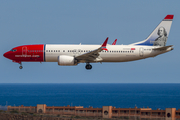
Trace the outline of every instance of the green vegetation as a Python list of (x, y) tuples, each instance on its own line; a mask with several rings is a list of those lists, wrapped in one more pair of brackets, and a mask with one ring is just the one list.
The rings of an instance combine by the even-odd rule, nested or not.
[(0, 114), (2, 112), (6, 112), (4, 110), (0, 110)]
[(30, 113), (28, 114), (33, 115), (35, 113)]
[(20, 112), (16, 110), (12, 110), (12, 111), (9, 112), (11, 113), (18, 113)]
[(137, 116), (136, 120), (140, 120), (139, 116), (138, 118)]
[(121, 117), (120, 115), (119, 119), (123, 119), (122, 115)]
[(125, 116), (124, 119), (128, 119), (130, 118)]
[(29, 115), (27, 113), (23, 112), (20, 114), (25, 115)]
[(73, 118), (82, 118), (80, 116), (76, 116)]

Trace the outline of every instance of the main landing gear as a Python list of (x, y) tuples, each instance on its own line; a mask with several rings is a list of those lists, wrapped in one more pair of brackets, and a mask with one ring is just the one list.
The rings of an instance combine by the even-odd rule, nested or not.
[(19, 69), (22, 69), (23, 68), (22, 63), (18, 63), (20, 64)]
[(88, 63), (87, 62), (85, 68), (88, 70), (92, 69), (92, 65), (91, 65)]

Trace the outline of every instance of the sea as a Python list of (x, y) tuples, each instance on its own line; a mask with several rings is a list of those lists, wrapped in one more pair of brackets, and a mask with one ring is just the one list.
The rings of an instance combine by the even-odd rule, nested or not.
[(38, 83), (39, 84), (20, 83), (22, 84), (6, 83), (8, 84), (0, 83), (0, 105), (3, 106), (7, 105), (16, 106), (24, 105), (25, 106), (35, 106), (38, 104), (45, 104), (48, 106), (68, 106), (66, 105), (75, 106), (80, 106), (98, 108), (102, 108), (102, 106), (112, 106), (118, 108), (134, 108), (135, 106), (139, 108), (146, 108), (148, 107), (154, 109), (158, 109), (173, 108), (180, 109), (180, 84), (170, 84), (168, 83), (164, 84), (158, 83), (160, 84), (148, 83), (132, 83), (128, 84), (122, 83), (73, 83), (69, 84), (63, 83), (64, 84), (59, 83), (53, 84), (46, 83), (42, 84)]

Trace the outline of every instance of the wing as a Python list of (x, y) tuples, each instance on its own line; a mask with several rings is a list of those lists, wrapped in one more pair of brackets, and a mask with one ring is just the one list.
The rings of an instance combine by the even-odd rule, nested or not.
[(80, 55), (74, 58), (80, 62), (89, 62), (94, 61), (95, 62), (102, 61), (102, 59), (103, 58), (99, 57), (99, 52), (103, 51), (101, 50), (106, 50), (107, 51), (106, 47), (108, 39), (108, 36), (100, 48), (94, 50), (84, 54)]
[(117, 39), (115, 39), (115, 40), (112, 44), (112, 45), (116, 45)]

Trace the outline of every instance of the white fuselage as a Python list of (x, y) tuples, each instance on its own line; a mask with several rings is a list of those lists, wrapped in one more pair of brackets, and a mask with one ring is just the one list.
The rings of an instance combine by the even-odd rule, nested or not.
[[(88, 61), (91, 62), (124, 62), (137, 60), (146, 58), (150, 57), (154, 57), (158, 55), (172, 50), (173, 49), (161, 50), (152, 50), (155, 48), (159, 48), (156, 46), (149, 46), (131, 45), (108, 45), (105, 47), (109, 50), (107, 51), (104, 50), (99, 53), (100, 54), (99, 57), (103, 59), (101, 59), (96, 61)], [(85, 54), (98, 48), (102, 46), (100, 45), (66, 45), (50, 44), (46, 44), (45, 47), (45, 62), (57, 62), (58, 60), (58, 56), (62, 55), (73, 56), (75, 57), (80, 55)]]

